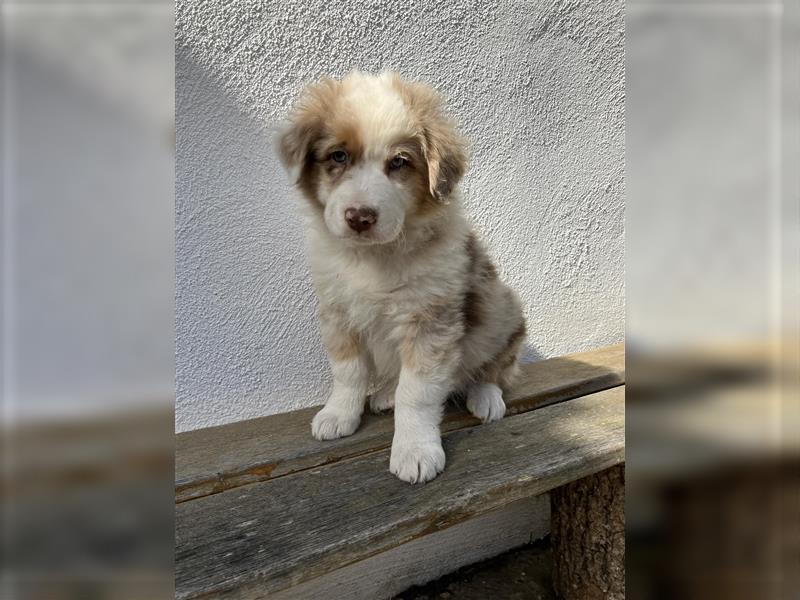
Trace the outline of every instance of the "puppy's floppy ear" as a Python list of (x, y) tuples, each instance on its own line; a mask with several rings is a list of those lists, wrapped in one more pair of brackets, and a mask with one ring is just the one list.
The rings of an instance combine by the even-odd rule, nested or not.
[(278, 155), (283, 166), (293, 179), (297, 179), (310, 154), (312, 145), (317, 136), (318, 127), (314, 123), (308, 122), (298, 122), (293, 118), (283, 125), (276, 136), (275, 145)]
[(446, 201), (451, 193), (463, 176), (467, 165), (466, 143), (456, 132), (451, 123), (447, 121), (434, 124), (425, 128), (425, 132), (430, 188), (431, 193), (437, 200)]
[(467, 159), (466, 140), (458, 133), (454, 124), (443, 112), (441, 98), (435, 90), (422, 83), (404, 81), (395, 73), (393, 83), (411, 112), (416, 118), (420, 130), (419, 137), (428, 168), (428, 177), (431, 196), (440, 201), (445, 202), (461, 179), (467, 167)]
[(452, 192), (463, 176), (467, 165), (466, 141), (458, 133), (452, 121), (441, 112), (440, 105), (440, 100), (435, 91), (429, 90), (434, 96), (436, 104), (436, 111), (430, 114), (422, 121), (424, 142), (423, 146), (428, 164), (428, 176), (431, 195), (439, 201), (446, 202)]
[(292, 177), (298, 179), (306, 167), (314, 160), (313, 145), (323, 135), (325, 118), (333, 110), (340, 86), (339, 82), (327, 77), (307, 87), (292, 110), (286, 123), (278, 133), (275, 143), (280, 160)]

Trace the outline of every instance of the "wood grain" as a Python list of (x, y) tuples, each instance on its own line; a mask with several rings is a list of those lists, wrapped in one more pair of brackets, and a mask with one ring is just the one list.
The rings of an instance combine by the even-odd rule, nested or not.
[(425, 584), (468, 565), (482, 561), (544, 537), (549, 532), (550, 518), (550, 499), (548, 493), (512, 503), (499, 509), (393, 548), (387, 551), (336, 570), (322, 576), (270, 595), (270, 600), (301, 600), (322, 599), (370, 600), (391, 598), (412, 586)]
[(552, 519), (551, 523), (552, 573), (553, 586), (557, 596), (563, 600), (625, 600), (625, 480), (624, 465), (618, 465), (609, 469), (567, 484), (551, 492)]
[(389, 452), (385, 450), (237, 489), (230, 490), (177, 505), (175, 566), (177, 598), (209, 597), (263, 598), (271, 593), (311, 579), (518, 500), (544, 493), (564, 484), (616, 465), (624, 461), (624, 387), (618, 387), (488, 424), (445, 434), (444, 443), (448, 464), (443, 474), (428, 484), (411, 487), (388, 472)]
[[(319, 406), (287, 413), (178, 434), (176, 438), (175, 483), (176, 502), (182, 502), (252, 483), (271, 479), (390, 447), (394, 423), (391, 414), (378, 416), (365, 413), (360, 429), (351, 437), (319, 443), (310, 436), (310, 423)], [(624, 346), (620, 344), (601, 349), (554, 358), (523, 366), (519, 382), (506, 399), (509, 416), (623, 384), (625, 376)], [(479, 421), (460, 408), (448, 407), (442, 427), (443, 431), (452, 431), (478, 425)]]

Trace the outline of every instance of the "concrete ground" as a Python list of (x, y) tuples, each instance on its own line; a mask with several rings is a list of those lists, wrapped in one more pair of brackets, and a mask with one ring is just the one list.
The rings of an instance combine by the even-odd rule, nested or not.
[(555, 600), (551, 579), (551, 556), (549, 540), (545, 539), (510, 551), (491, 559), (465, 567), (453, 573), (425, 585), (412, 587), (396, 596), (393, 600), (485, 600), (491, 598), (507, 600)]

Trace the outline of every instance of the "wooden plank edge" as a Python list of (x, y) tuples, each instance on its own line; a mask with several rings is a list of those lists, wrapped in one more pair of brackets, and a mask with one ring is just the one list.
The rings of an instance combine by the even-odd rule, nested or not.
[[(355, 436), (351, 450), (334, 455), (323, 452), (299, 457), (291, 461), (258, 462), (241, 469), (215, 473), (205, 477), (175, 481), (175, 498), (176, 504), (200, 498), (243, 486), (270, 480), (349, 459), (384, 450), (390, 446), (392, 433), (388, 432), (381, 441), (366, 440), (366, 448)], [(559, 387), (554, 387), (534, 395), (515, 396), (513, 391), (507, 403), (506, 418), (561, 402), (619, 386), (625, 384), (624, 355), (624, 344), (619, 344), (592, 351), (573, 354), (525, 365), (521, 368), (540, 369), (550, 361), (573, 360), (589, 355), (593, 352), (605, 352), (618, 348), (623, 354), (623, 364), (619, 370), (601, 372), (594, 376)], [(481, 421), (473, 417), (463, 409), (446, 411), (442, 424), (442, 434), (480, 425)]]
[[(512, 490), (505, 488), (499, 489), (486, 496), (480, 506), (473, 505), (468, 508), (460, 506), (432, 521), (420, 532), (398, 542), (378, 537), (369, 541), (371, 551), (360, 554), (357, 558), (340, 560), (335, 569), (313, 574), (309, 579), (305, 574), (289, 579), (284, 575), (279, 576), (280, 584), (273, 588), (265, 587), (268, 582), (256, 573), (250, 581), (242, 582), (226, 582), (200, 593), (190, 593), (176, 592), (177, 600), (195, 600), (220, 597), (225, 598), (234, 597), (242, 599), (250, 599), (270, 597), (274, 594), (353, 565), (362, 561), (372, 559), (401, 546), (418, 541), (430, 535), (440, 533), (488, 513), (501, 509), (509, 504), (547, 493), (577, 479), (553, 477), (547, 479), (545, 486), (538, 482), (531, 482)], [(625, 462), (623, 447), (601, 456), (594, 457), (584, 463), (578, 479), (596, 474)]]
[[(413, 543), (432, 535), (446, 531), (453, 527), (462, 525), (474, 518), (478, 518), (489, 512), (500, 510), (509, 504), (540, 495), (546, 494), (555, 489), (576, 480), (572, 478), (548, 479), (548, 484), (544, 486), (534, 483), (513, 489), (507, 488), (498, 489), (487, 495), (479, 508), (472, 506), (468, 508), (460, 507), (430, 522), (423, 531), (397, 543), (378, 538), (369, 543), (375, 549), (355, 559), (341, 561), (336, 569), (347, 567), (364, 560), (368, 560), (406, 544)], [(584, 464), (584, 470), (578, 479), (593, 475), (624, 463), (624, 447), (600, 457), (595, 457)], [(251, 591), (263, 589), (264, 580), (244, 583), (237, 592), (237, 597), (246, 598), (261, 598), (261, 595), (250, 596)], [(216, 592), (211, 592), (207, 595), (199, 595), (178, 596), (179, 600), (192, 600), (203, 597), (213, 597)], [(270, 591), (270, 595), (288, 588), (279, 587)], [(300, 577), (300, 581), (291, 585), (299, 585), (310, 580)]]
[(549, 493), (517, 501), (449, 528), (412, 541), (291, 587), (269, 594), (273, 600), (303, 600), (311, 598), (346, 598), (350, 600), (373, 600), (377, 598), (390, 598), (412, 586), (425, 584), (468, 565), (483, 561), (542, 538), (549, 533), (550, 513), (550, 500)]
[[(322, 453), (305, 457), (309, 460), (297, 460), (294, 467), (290, 470), (272, 475), (281, 462), (260, 463), (241, 470), (228, 473), (218, 473), (213, 477), (176, 483), (176, 504), (189, 501), (244, 486), (298, 473), (309, 469), (327, 466), (338, 462), (385, 450), (391, 446), (391, 437), (387, 436), (385, 443), (371, 444), (368, 449), (360, 450), (354, 445), (353, 451), (333, 456)], [(507, 407), (506, 418), (601, 391), (625, 385), (612, 376), (581, 385), (566, 387), (536, 398), (522, 398)], [(460, 416), (456, 414), (454, 419), (442, 422), (442, 435), (480, 425), (481, 421), (469, 415)]]
[[(184, 589), (176, 596), (184, 600), (211, 597), (258, 598), (288, 588), (382, 553), (393, 548), (446, 529), (519, 500), (543, 494), (568, 483), (608, 469), (625, 461), (624, 425), (624, 391), (615, 389), (595, 394), (600, 412), (590, 417), (581, 417), (587, 408), (595, 406), (595, 398), (583, 398), (576, 400), (577, 412), (563, 404), (553, 408), (559, 412), (544, 417), (567, 423), (576, 418), (613, 427), (607, 435), (595, 436), (593, 441), (579, 438), (565, 446), (556, 463), (549, 461), (538, 463), (534, 471), (521, 469), (514, 480), (500, 484), (480, 493), (471, 492), (449, 496), (453, 500), (429, 515), (407, 515), (399, 521), (389, 523), (379, 531), (372, 531), (369, 536), (341, 546), (320, 548), (322, 553), (314, 556), (328, 556), (324, 565), (296, 570), (275, 571), (268, 575), (255, 568), (246, 578), (236, 577), (220, 581), (202, 589)], [(466, 431), (448, 433), (449, 441), (462, 446), (461, 456), (464, 457), (464, 444), (481, 444), (484, 440), (475, 441)], [(352, 465), (357, 461), (344, 461), (330, 468), (352, 470)], [(528, 427), (538, 430), (528, 419), (538, 420), (538, 413), (521, 417)], [(371, 462), (388, 461), (388, 456), (366, 457)], [(268, 487), (258, 486), (257, 494), (264, 494)], [(480, 437), (495, 434), (481, 431)], [(593, 450), (589, 455), (585, 452), (590, 446)]]

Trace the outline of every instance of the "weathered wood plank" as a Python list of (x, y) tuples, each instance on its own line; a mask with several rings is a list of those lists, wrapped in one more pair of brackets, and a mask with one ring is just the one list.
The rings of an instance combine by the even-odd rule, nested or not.
[(548, 493), (540, 496), (520, 500), (496, 510), (423, 537), (290, 588), (271, 594), (269, 600), (304, 600), (323, 599), (370, 600), (388, 599), (412, 586), (425, 584), (468, 565), (485, 560), (544, 537), (549, 532), (550, 510)]
[[(252, 483), (266, 480), (389, 447), (392, 438), (393, 424), (391, 415), (365, 415), (358, 432), (348, 438), (323, 442), (315, 441), (310, 434), (310, 422), (319, 407), (311, 407), (303, 410), (179, 434), (176, 438), (176, 501), (181, 502)], [(620, 344), (601, 349), (559, 357), (523, 366), (523, 372), (518, 384), (507, 399), (508, 416), (619, 385), (624, 383), (624, 346)], [(480, 424), (461, 408), (450, 407), (445, 416), (442, 431), (451, 431)]]
[(492, 423), (446, 434), (443, 439), (449, 465), (441, 476), (425, 485), (411, 487), (388, 472), (389, 451), (381, 451), (315, 469), (182, 503), (176, 506), (176, 582), (178, 598), (219, 597), (260, 598), (463, 521), (526, 497), (534, 496), (624, 461), (624, 387), (618, 387)]

